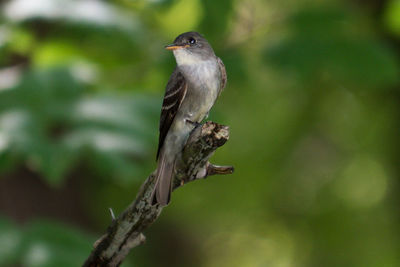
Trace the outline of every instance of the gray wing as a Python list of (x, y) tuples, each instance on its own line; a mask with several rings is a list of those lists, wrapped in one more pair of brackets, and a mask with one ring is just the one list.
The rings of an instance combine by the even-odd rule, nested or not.
[(177, 67), (172, 74), (167, 84), (162, 106), (159, 129), (159, 142), (157, 154), (156, 158), (158, 159), (159, 154), (162, 147), (167, 134), (178, 110), (185, 96), (187, 88), (187, 83), (182, 73), (181, 73)]
[(227, 75), (224, 63), (222, 61), (218, 56), (217, 59), (217, 60), (221, 75), (221, 86), (219, 92), (220, 94), (225, 87), (227, 82)]

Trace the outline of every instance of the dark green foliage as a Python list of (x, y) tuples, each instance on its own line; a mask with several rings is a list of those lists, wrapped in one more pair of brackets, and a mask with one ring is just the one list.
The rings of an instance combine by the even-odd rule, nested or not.
[(283, 41), (268, 49), (266, 55), (266, 59), (286, 71), (293, 72), (300, 75), (305, 82), (321, 81), (338, 86), (363, 89), (376, 89), (389, 88), (399, 82), (399, 64), (390, 52), (389, 47), (375, 38), (370, 34), (356, 31), (363, 26), (353, 14), (337, 8), (321, 9), (304, 10), (293, 16), (289, 23), (289, 36)]
[(71, 226), (60, 224), (56, 222), (43, 220), (33, 221), (22, 227), (17, 226), (1, 217), (0, 222), (0, 241), (1, 245), (0, 252), (1, 257), (0, 264), (3, 266), (12, 266), (15, 264), (19, 264), (23, 266), (58, 266), (62, 267), (75, 266), (79, 266), (84, 261), (91, 249), (90, 242), (93, 240), (85, 234), (72, 228)]
[(85, 93), (84, 86), (75, 79), (67, 69), (52, 69), (52, 70), (27, 73), (16, 87), (3, 92), (0, 101), (2, 116), (2, 123), (7, 142), (4, 148), (4, 153), (11, 153), (23, 162), (28, 162), (29, 166), (39, 172), (52, 184), (59, 184), (65, 176), (67, 172), (84, 159), (83, 154), (92, 161), (92, 156), (98, 160), (91, 165), (96, 168), (106, 177), (113, 176), (117, 179), (126, 180), (128, 176), (135, 174), (136, 162), (129, 163), (127, 156), (134, 158), (138, 161), (150, 158), (149, 151), (156, 135), (149, 120), (154, 120), (156, 116), (157, 103), (151, 98), (135, 94), (112, 95), (102, 94), (95, 96)]

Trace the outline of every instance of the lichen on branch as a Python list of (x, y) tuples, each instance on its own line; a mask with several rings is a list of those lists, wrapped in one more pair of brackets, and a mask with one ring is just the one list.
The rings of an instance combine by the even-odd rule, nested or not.
[[(141, 244), (145, 241), (145, 237), (142, 232), (158, 218), (163, 208), (158, 205), (152, 205), (152, 194), (155, 183), (155, 170), (143, 183), (134, 201), (115, 219), (112, 222), (103, 236), (95, 242), (93, 250), (86, 261), (83, 266), (119, 266), (128, 254), (131, 249)], [(233, 167), (229, 166), (219, 166), (211, 164), (208, 160), (218, 148), (225, 144), (229, 137), (229, 127), (212, 122), (208, 122), (199, 125), (193, 130), (188, 139), (180, 157), (175, 166), (173, 189), (178, 188), (184, 184), (198, 179), (202, 179), (214, 174), (229, 174), (233, 173)]]

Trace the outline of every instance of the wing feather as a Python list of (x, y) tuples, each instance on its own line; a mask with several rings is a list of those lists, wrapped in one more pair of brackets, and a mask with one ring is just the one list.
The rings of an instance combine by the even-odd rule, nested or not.
[(222, 61), (218, 56), (217, 59), (217, 60), (221, 75), (221, 86), (219, 92), (220, 94), (225, 87), (227, 82), (227, 75), (224, 63)]
[(187, 83), (182, 73), (181, 73), (177, 67), (172, 74), (167, 84), (166, 88), (162, 107), (161, 112), (159, 130), (159, 142), (157, 154), (157, 160), (167, 134), (169, 130), (177, 112), (185, 96), (187, 88)]

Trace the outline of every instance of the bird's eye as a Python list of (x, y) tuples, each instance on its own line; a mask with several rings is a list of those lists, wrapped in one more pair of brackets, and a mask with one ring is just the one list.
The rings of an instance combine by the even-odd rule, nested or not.
[(197, 41), (193, 38), (191, 38), (187, 41), (191, 44), (195, 44), (196, 42)]

